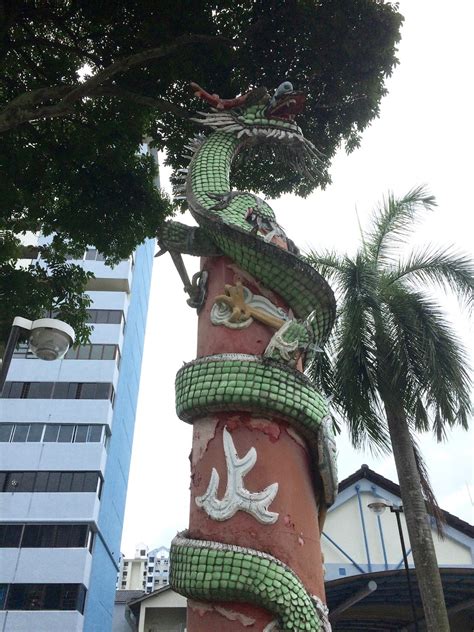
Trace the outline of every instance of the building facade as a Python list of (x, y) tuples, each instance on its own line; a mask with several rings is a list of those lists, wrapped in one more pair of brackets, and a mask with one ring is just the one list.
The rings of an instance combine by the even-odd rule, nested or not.
[[(399, 534), (395, 517), (389, 510), (380, 515), (373, 514), (368, 505), (380, 499), (396, 506), (402, 505), (399, 486), (364, 465), (360, 469), (341, 482), (336, 500), (328, 511), (321, 539), (325, 563), (325, 581), (329, 582), (343, 577), (376, 572), (400, 570), (404, 567)], [(433, 539), (439, 567), (459, 567), (474, 570), (474, 531), (472, 526), (447, 512), (443, 512), (446, 523), (444, 539), (438, 536), (434, 521), (432, 520)], [(413, 558), (404, 514), (401, 513), (401, 525), (409, 566), (413, 568)]]
[(117, 571), (120, 557), (120, 544), (133, 437), (154, 247), (154, 242), (150, 240), (139, 247), (132, 258), (121, 262), (113, 268), (106, 266), (97, 250), (89, 249), (80, 263), (95, 275), (88, 288), (92, 301), (89, 312), (93, 330), (89, 344), (69, 351), (63, 360), (48, 363), (35, 359), (25, 347), (19, 349), (12, 361), (0, 403), (0, 627), (3, 632), (26, 630), (38, 632), (104, 632), (111, 628)]
[(120, 561), (120, 567), (117, 579), (117, 589), (131, 591), (142, 590), (148, 593), (168, 585), (169, 581), (169, 549), (163, 546), (149, 551), (146, 545), (140, 544), (136, 547), (134, 558), (122, 557)]
[[(325, 563), (325, 589), (333, 632), (374, 632), (380, 630), (404, 630), (425, 629), (424, 615), (404, 513), (388, 509), (380, 514), (373, 513), (368, 505), (378, 502), (400, 509), (403, 505), (398, 485), (362, 464), (360, 469), (340, 482), (338, 495), (335, 502), (328, 511), (321, 540)], [(451, 630), (458, 632), (471, 632), (474, 628), (474, 526), (443, 510), (444, 524), (444, 537), (439, 537), (434, 520), (431, 518), (432, 533)], [(405, 568), (402, 550), (402, 541), (407, 555), (408, 573)], [(397, 515), (400, 520), (401, 538), (398, 528)]]

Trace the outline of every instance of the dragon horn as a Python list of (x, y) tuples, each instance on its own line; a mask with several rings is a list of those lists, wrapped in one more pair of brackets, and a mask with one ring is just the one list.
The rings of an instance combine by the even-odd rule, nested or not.
[(249, 93), (236, 97), (233, 99), (222, 99), (216, 94), (211, 94), (199, 86), (199, 85), (191, 81), (190, 85), (195, 96), (202, 99), (219, 110), (225, 110), (237, 107), (242, 106), (245, 102)]

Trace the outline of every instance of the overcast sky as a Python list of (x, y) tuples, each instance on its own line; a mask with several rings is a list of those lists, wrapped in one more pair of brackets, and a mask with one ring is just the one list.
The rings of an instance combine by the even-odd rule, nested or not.
[[(426, 184), (437, 199), (438, 207), (417, 230), (414, 242), (449, 245), (473, 254), (472, 151), (474, 138), (472, 120), (472, 73), (473, 49), (471, 31), (474, 20), (474, 3), (470, 0), (451, 0), (448, 6), (443, 0), (403, 0), (398, 4), (405, 19), (399, 51), (400, 64), (387, 84), (389, 93), (382, 102), (380, 116), (364, 134), (361, 147), (348, 157), (342, 150), (332, 166), (333, 184), (324, 191), (319, 191), (303, 201), (289, 195), (272, 202), (278, 221), (301, 249), (334, 248), (341, 252), (353, 252), (358, 245), (359, 233), (356, 210), (363, 226), (379, 200), (388, 189), (401, 196), (416, 185)], [(152, 547), (168, 544), (177, 531), (187, 527), (189, 506), (189, 455), (191, 448), (191, 427), (177, 419), (174, 408), (174, 377), (181, 364), (195, 358), (197, 322), (195, 312), (187, 306), (179, 278), (167, 255), (155, 260), (124, 529), (121, 551), (132, 556), (136, 543), (143, 542)], [(437, 444), (428, 433), (419, 440), (428, 468), (441, 507), (473, 523), (473, 432), (451, 431), (447, 443)], [(352, 449), (346, 437), (338, 438), (338, 464), (340, 481), (365, 463), (382, 475), (397, 481), (392, 456), (379, 457)], [(472, 351), (472, 331), (453, 298), (439, 296)], [(191, 272), (197, 270), (198, 259), (187, 258), (187, 266)], [(166, 168), (162, 172), (162, 184), (166, 187), (168, 174)]]

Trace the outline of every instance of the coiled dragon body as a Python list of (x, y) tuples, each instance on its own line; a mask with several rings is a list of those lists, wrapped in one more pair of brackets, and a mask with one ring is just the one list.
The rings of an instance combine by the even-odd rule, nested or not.
[[(194, 93), (214, 105), (213, 110), (194, 120), (214, 131), (209, 137), (199, 135), (189, 144), (190, 162), (188, 170), (182, 170), (179, 194), (186, 202), (199, 227), (191, 228), (175, 222), (168, 222), (159, 239), (162, 250), (212, 257), (225, 255), (247, 274), (282, 298), (288, 309), (283, 310), (261, 296), (254, 297), (241, 283), (223, 288), (224, 294), (215, 297), (212, 324), (245, 329), (255, 318), (276, 330), (263, 356), (233, 353), (204, 356), (184, 366), (177, 375), (176, 386), (177, 413), (182, 420), (192, 423), (209, 414), (225, 412), (244, 412), (280, 419), (294, 427), (308, 444), (316, 477), (320, 484), (320, 511), (333, 502), (337, 484), (327, 403), (302, 373), (301, 368), (327, 339), (334, 321), (335, 305), (332, 291), (323, 278), (300, 257), (296, 248), (278, 224), (269, 205), (251, 193), (230, 190), (230, 170), (236, 155), (260, 143), (270, 144), (290, 166), (311, 175), (320, 162), (317, 150), (304, 137), (293, 116), (301, 111), (304, 98), (287, 81), (277, 89), (272, 99), (265, 91), (256, 90), (230, 101), (225, 101), (193, 84)], [(181, 533), (172, 543), (170, 584), (175, 590), (193, 599), (216, 601), (243, 601), (261, 606), (274, 613), (279, 630), (329, 630), (320, 600), (311, 596), (291, 568), (268, 553), (222, 543), (192, 539)], [(237, 511), (246, 511), (262, 522), (278, 520), (278, 514), (267, 510), (279, 488), (277, 483), (258, 493), (249, 493), (243, 486), (243, 476), (255, 463), (256, 455), (238, 458), (230, 433), (224, 428), (224, 447), (228, 468), (228, 480), (234, 477), (234, 495), (229, 494), (221, 501), (215, 498), (219, 478), (215, 469), (207, 491), (195, 504), (206, 509), (213, 520), (227, 520)], [(200, 277), (200, 291), (193, 296), (195, 306), (200, 307), (204, 296), (206, 277)]]

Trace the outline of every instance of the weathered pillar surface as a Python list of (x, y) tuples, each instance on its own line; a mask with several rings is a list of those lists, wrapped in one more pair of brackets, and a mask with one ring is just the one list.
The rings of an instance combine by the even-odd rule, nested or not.
[[(334, 297), (328, 285), (299, 255), (277, 222), (269, 205), (251, 193), (230, 191), (229, 176), (231, 164), (238, 152), (261, 142), (284, 146), (284, 158), (296, 163), (310, 176), (318, 153), (303, 137), (293, 118), (302, 108), (302, 97), (285, 81), (272, 98), (261, 92), (224, 101), (194, 85), (195, 93), (216, 107), (213, 113), (203, 115), (203, 123), (216, 131), (207, 138), (199, 136), (188, 147), (192, 154), (182, 191), (199, 228), (192, 229), (171, 221), (160, 236), (161, 248), (170, 250), (190, 294), (190, 303), (199, 313), (197, 359), (181, 367), (176, 378), (176, 408), (178, 417), (194, 426), (191, 462), (191, 503), (189, 529), (172, 540), (170, 585), (189, 599), (187, 632), (280, 631), (330, 631), (324, 600), (323, 569), (320, 546), (320, 519), (334, 498), (337, 486), (330, 418), (327, 402), (303, 374), (303, 369), (328, 337), (335, 315)], [(203, 256), (201, 274), (191, 283), (186, 281), (178, 252)]]
[[(318, 514), (309, 452), (304, 438), (285, 421), (276, 417), (270, 419), (244, 412), (236, 413), (223, 412), (194, 421), (193, 444), (191, 462), (191, 502), (189, 534), (191, 538), (216, 541), (264, 551), (281, 560), (296, 572), (310, 592), (324, 600), (324, 590), (319, 535)], [(256, 322), (244, 331), (214, 326), (210, 319), (210, 312), (217, 295), (221, 294), (225, 284), (235, 285), (240, 279), (255, 295), (263, 292), (278, 306), (287, 308), (281, 298), (262, 287), (250, 276), (246, 275), (226, 257), (205, 260), (202, 267), (209, 272), (208, 296), (199, 317), (197, 357), (233, 352), (263, 354), (273, 334), (269, 327)], [(195, 499), (205, 493), (213, 467), (220, 475), (217, 498), (223, 498), (227, 487), (226, 462), (223, 447), (223, 428), (230, 432), (238, 454), (243, 457), (253, 446), (257, 453), (257, 465), (245, 476), (245, 486), (249, 491), (258, 492), (274, 482), (279, 484), (278, 493), (270, 508), (279, 514), (279, 519), (272, 525), (261, 524), (250, 515), (241, 511), (225, 522), (212, 520), (196, 503)], [(274, 617), (260, 607), (233, 603), (224, 604), (218, 611), (204, 607), (202, 603), (192, 602), (188, 611), (188, 631), (262, 630)], [(234, 623), (229, 617), (235, 616)]]

